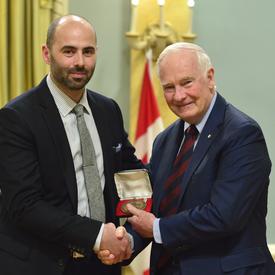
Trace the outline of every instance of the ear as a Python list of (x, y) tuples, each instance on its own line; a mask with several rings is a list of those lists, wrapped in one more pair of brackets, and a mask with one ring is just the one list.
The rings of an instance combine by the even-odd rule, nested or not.
[(214, 77), (214, 69), (212, 66), (207, 72), (208, 86), (210, 89), (214, 89), (215, 85), (216, 85)]
[(45, 62), (45, 63), (49, 65), (50, 63), (50, 51), (46, 44), (45, 44), (43, 45), (42, 46), (42, 55)]

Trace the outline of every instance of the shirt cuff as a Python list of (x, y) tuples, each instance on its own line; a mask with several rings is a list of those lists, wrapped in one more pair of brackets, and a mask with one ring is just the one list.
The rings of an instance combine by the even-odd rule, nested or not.
[(98, 252), (100, 249), (100, 245), (103, 233), (104, 226), (103, 222), (100, 229), (100, 230), (97, 237), (93, 248), (94, 252)]
[(154, 221), (153, 226), (153, 233), (154, 239), (156, 243), (160, 244), (164, 243), (162, 241), (160, 230), (159, 223), (160, 219), (158, 218), (157, 217)]
[(131, 248), (133, 254), (134, 250), (134, 240), (133, 236), (129, 233), (127, 233)]

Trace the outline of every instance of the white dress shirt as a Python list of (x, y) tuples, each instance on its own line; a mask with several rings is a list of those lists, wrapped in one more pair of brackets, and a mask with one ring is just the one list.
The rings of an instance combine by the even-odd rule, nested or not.
[[(78, 200), (77, 211), (78, 215), (83, 216), (90, 217), (90, 211), (89, 207), (84, 175), (82, 165), (82, 159), (80, 138), (77, 126), (76, 114), (72, 112), (73, 108), (78, 104), (75, 101), (74, 101), (59, 89), (52, 80), (49, 73), (47, 77), (47, 84), (56, 104), (62, 120), (66, 133), (70, 147), (75, 169), (76, 178), (77, 184), (77, 192)], [(87, 94), (86, 89), (79, 103), (84, 106), (84, 117), (87, 127), (92, 139), (95, 151), (97, 164), (98, 169), (101, 182), (102, 190), (104, 190), (105, 182), (104, 170), (103, 161), (103, 156), (101, 144), (98, 132), (96, 126), (87, 98)], [(95, 244), (94, 248), (96, 251), (99, 247), (103, 231), (103, 224), (102, 226)]]

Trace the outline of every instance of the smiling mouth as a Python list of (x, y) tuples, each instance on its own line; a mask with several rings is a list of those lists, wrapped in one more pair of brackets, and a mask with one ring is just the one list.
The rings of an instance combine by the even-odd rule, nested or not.
[(192, 102), (185, 104), (180, 104), (176, 105), (176, 107), (181, 108), (188, 108), (189, 107), (194, 103)]
[(74, 78), (81, 78), (87, 75), (86, 74), (85, 72), (73, 72), (69, 74)]

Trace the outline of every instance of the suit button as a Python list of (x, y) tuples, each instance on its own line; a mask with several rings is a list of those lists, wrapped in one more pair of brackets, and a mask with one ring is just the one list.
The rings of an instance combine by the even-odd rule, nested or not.
[(58, 264), (60, 267), (64, 267), (64, 263), (63, 259), (58, 259)]

